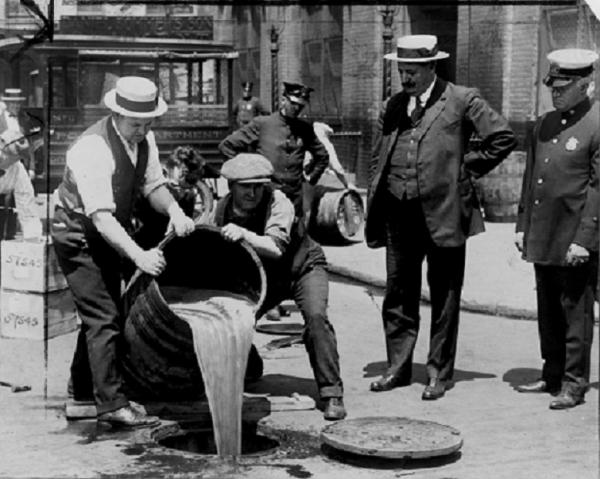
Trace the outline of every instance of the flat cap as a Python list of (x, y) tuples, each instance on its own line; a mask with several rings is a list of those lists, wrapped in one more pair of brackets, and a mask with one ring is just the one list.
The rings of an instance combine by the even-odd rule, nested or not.
[(266, 159), (263, 155), (251, 153), (241, 153), (222, 164), (221, 175), (229, 181), (240, 183), (265, 183), (270, 182), (274, 171), (273, 167), (270, 161)]
[(298, 83), (283, 82), (284, 91), (284, 95), (293, 101), (302, 104), (306, 104), (310, 99), (310, 93), (315, 90), (302, 84)]
[(578, 79), (588, 76), (593, 72), (594, 68), (593, 64), (598, 60), (598, 54), (591, 50), (573, 48), (556, 50), (551, 52), (546, 56), (550, 63), (549, 71), (544, 80), (544, 84), (549, 87), (558, 87), (565, 86)]

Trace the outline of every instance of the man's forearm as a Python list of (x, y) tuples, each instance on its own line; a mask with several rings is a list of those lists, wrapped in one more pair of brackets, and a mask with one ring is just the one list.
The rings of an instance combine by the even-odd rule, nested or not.
[(97, 229), (102, 237), (121, 255), (127, 257), (135, 263), (137, 258), (143, 253), (143, 249), (132, 239), (122, 226), (116, 219), (112, 213), (108, 211), (99, 211), (92, 214), (91, 218), (94, 225)]
[(147, 198), (151, 205), (153, 209), (162, 214), (169, 217), (169, 210), (176, 202), (174, 198), (168, 189), (164, 184), (151, 191)]

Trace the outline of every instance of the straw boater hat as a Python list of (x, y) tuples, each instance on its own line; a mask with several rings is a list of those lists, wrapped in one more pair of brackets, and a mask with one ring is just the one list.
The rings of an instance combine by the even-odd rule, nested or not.
[(129, 76), (118, 79), (115, 88), (107, 92), (104, 97), (104, 104), (111, 110), (127, 117), (144, 118), (151, 118), (160, 116), (166, 112), (168, 107), (164, 100), (158, 96), (158, 91), (156, 85), (151, 81), (143, 77)]
[(438, 50), (436, 35), (409, 35), (398, 38), (397, 42), (397, 52), (384, 55), (384, 59), (400, 62), (411, 62), (422, 63), (444, 59), (449, 57), (448, 53)]
[(7, 88), (2, 96), (0, 96), (0, 100), (5, 102), (8, 101), (25, 101), (26, 97), (22, 95), (22, 90), (18, 88)]
[(547, 55), (550, 65), (549, 71), (544, 80), (544, 84), (549, 87), (558, 87), (565, 86), (576, 80), (589, 76), (594, 70), (593, 64), (597, 61), (599, 57), (597, 53), (591, 50), (571, 48), (558, 50), (553, 51)]

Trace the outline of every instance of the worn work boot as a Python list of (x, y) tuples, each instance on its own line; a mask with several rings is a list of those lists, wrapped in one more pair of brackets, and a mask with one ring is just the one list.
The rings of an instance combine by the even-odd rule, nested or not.
[(571, 408), (583, 402), (585, 389), (582, 387), (572, 382), (564, 382), (560, 394), (550, 402), (549, 407), (551, 409), (558, 410)]
[(264, 316), (266, 320), (271, 321), (281, 321), (281, 315), (278, 307), (274, 307), (266, 311), (265, 315)]
[(342, 397), (332, 397), (327, 399), (326, 400), (326, 406), (324, 410), (324, 419), (329, 420), (340, 420), (345, 418), (347, 414), (344, 405)]

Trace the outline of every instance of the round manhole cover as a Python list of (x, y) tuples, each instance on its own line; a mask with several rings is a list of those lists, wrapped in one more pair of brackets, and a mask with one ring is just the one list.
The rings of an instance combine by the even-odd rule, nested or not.
[(412, 458), (419, 459), (447, 455), (459, 450), (463, 442), (459, 431), (451, 427), (430, 421), (396, 417), (367, 417), (340, 421), (324, 428), (321, 433), (321, 440), (329, 446), (343, 451), (361, 455), (396, 459), (403, 458)]

